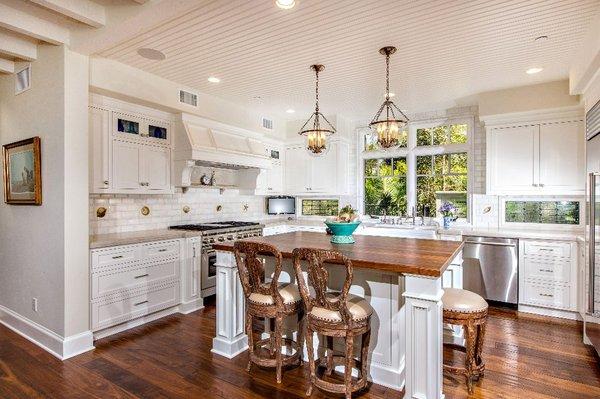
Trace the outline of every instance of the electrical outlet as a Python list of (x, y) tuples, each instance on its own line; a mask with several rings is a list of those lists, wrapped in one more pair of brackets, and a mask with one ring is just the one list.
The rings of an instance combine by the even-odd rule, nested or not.
[(38, 300), (37, 298), (33, 298), (32, 301), (32, 307), (33, 311), (38, 312)]

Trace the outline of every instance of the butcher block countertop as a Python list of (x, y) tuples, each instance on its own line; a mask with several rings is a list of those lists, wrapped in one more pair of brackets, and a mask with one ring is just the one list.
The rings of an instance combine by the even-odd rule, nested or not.
[[(352, 262), (354, 267), (371, 269), (397, 273), (436, 277), (440, 277), (462, 249), (463, 243), (459, 241), (450, 241), (358, 235), (353, 236), (356, 242), (352, 244), (332, 244), (330, 240), (331, 236), (324, 233), (310, 232), (291, 232), (265, 237), (254, 237), (243, 241), (261, 242), (273, 245), (281, 251), (284, 258), (292, 258), (292, 252), (295, 248), (306, 247), (342, 251)], [(224, 251), (233, 251), (233, 242), (215, 244), (214, 249)]]

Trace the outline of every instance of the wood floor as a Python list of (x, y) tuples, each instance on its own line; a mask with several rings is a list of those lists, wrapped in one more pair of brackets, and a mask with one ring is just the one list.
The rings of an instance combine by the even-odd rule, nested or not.
[[(186, 316), (173, 315), (127, 332), (98, 341), (96, 350), (66, 361), (62, 363), (41, 349), (4, 327), (0, 325), (0, 398), (283, 398), (305, 398), (307, 366), (284, 372), (284, 382), (278, 386), (273, 372), (256, 368), (249, 375), (245, 370), (247, 355), (241, 355), (231, 361), (212, 354), (210, 350), (215, 324), (215, 308), (209, 304), (205, 309)], [(578, 398), (600, 398), (600, 369), (592, 351), (581, 343), (581, 323), (529, 316), (506, 310), (491, 309), (484, 352), (487, 368), (485, 376), (476, 386), (472, 398)], [(468, 397), (463, 381), (444, 377), (444, 391), (448, 399)], [(371, 386), (368, 391), (353, 397), (380, 399), (402, 398), (403, 394), (380, 386)], [(316, 390), (312, 398), (330, 397)]]

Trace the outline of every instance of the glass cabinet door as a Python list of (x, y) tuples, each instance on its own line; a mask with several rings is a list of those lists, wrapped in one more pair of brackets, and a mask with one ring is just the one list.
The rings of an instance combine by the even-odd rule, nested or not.
[(117, 118), (117, 131), (120, 133), (124, 133), (128, 134), (139, 135), (140, 133), (140, 123), (136, 121), (130, 120), (123, 118)]

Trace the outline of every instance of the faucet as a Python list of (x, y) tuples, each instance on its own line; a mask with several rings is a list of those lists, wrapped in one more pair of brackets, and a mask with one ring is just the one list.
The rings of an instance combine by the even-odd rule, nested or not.
[(416, 224), (416, 213), (414, 205), (411, 210), (412, 210), (412, 225), (415, 226)]

